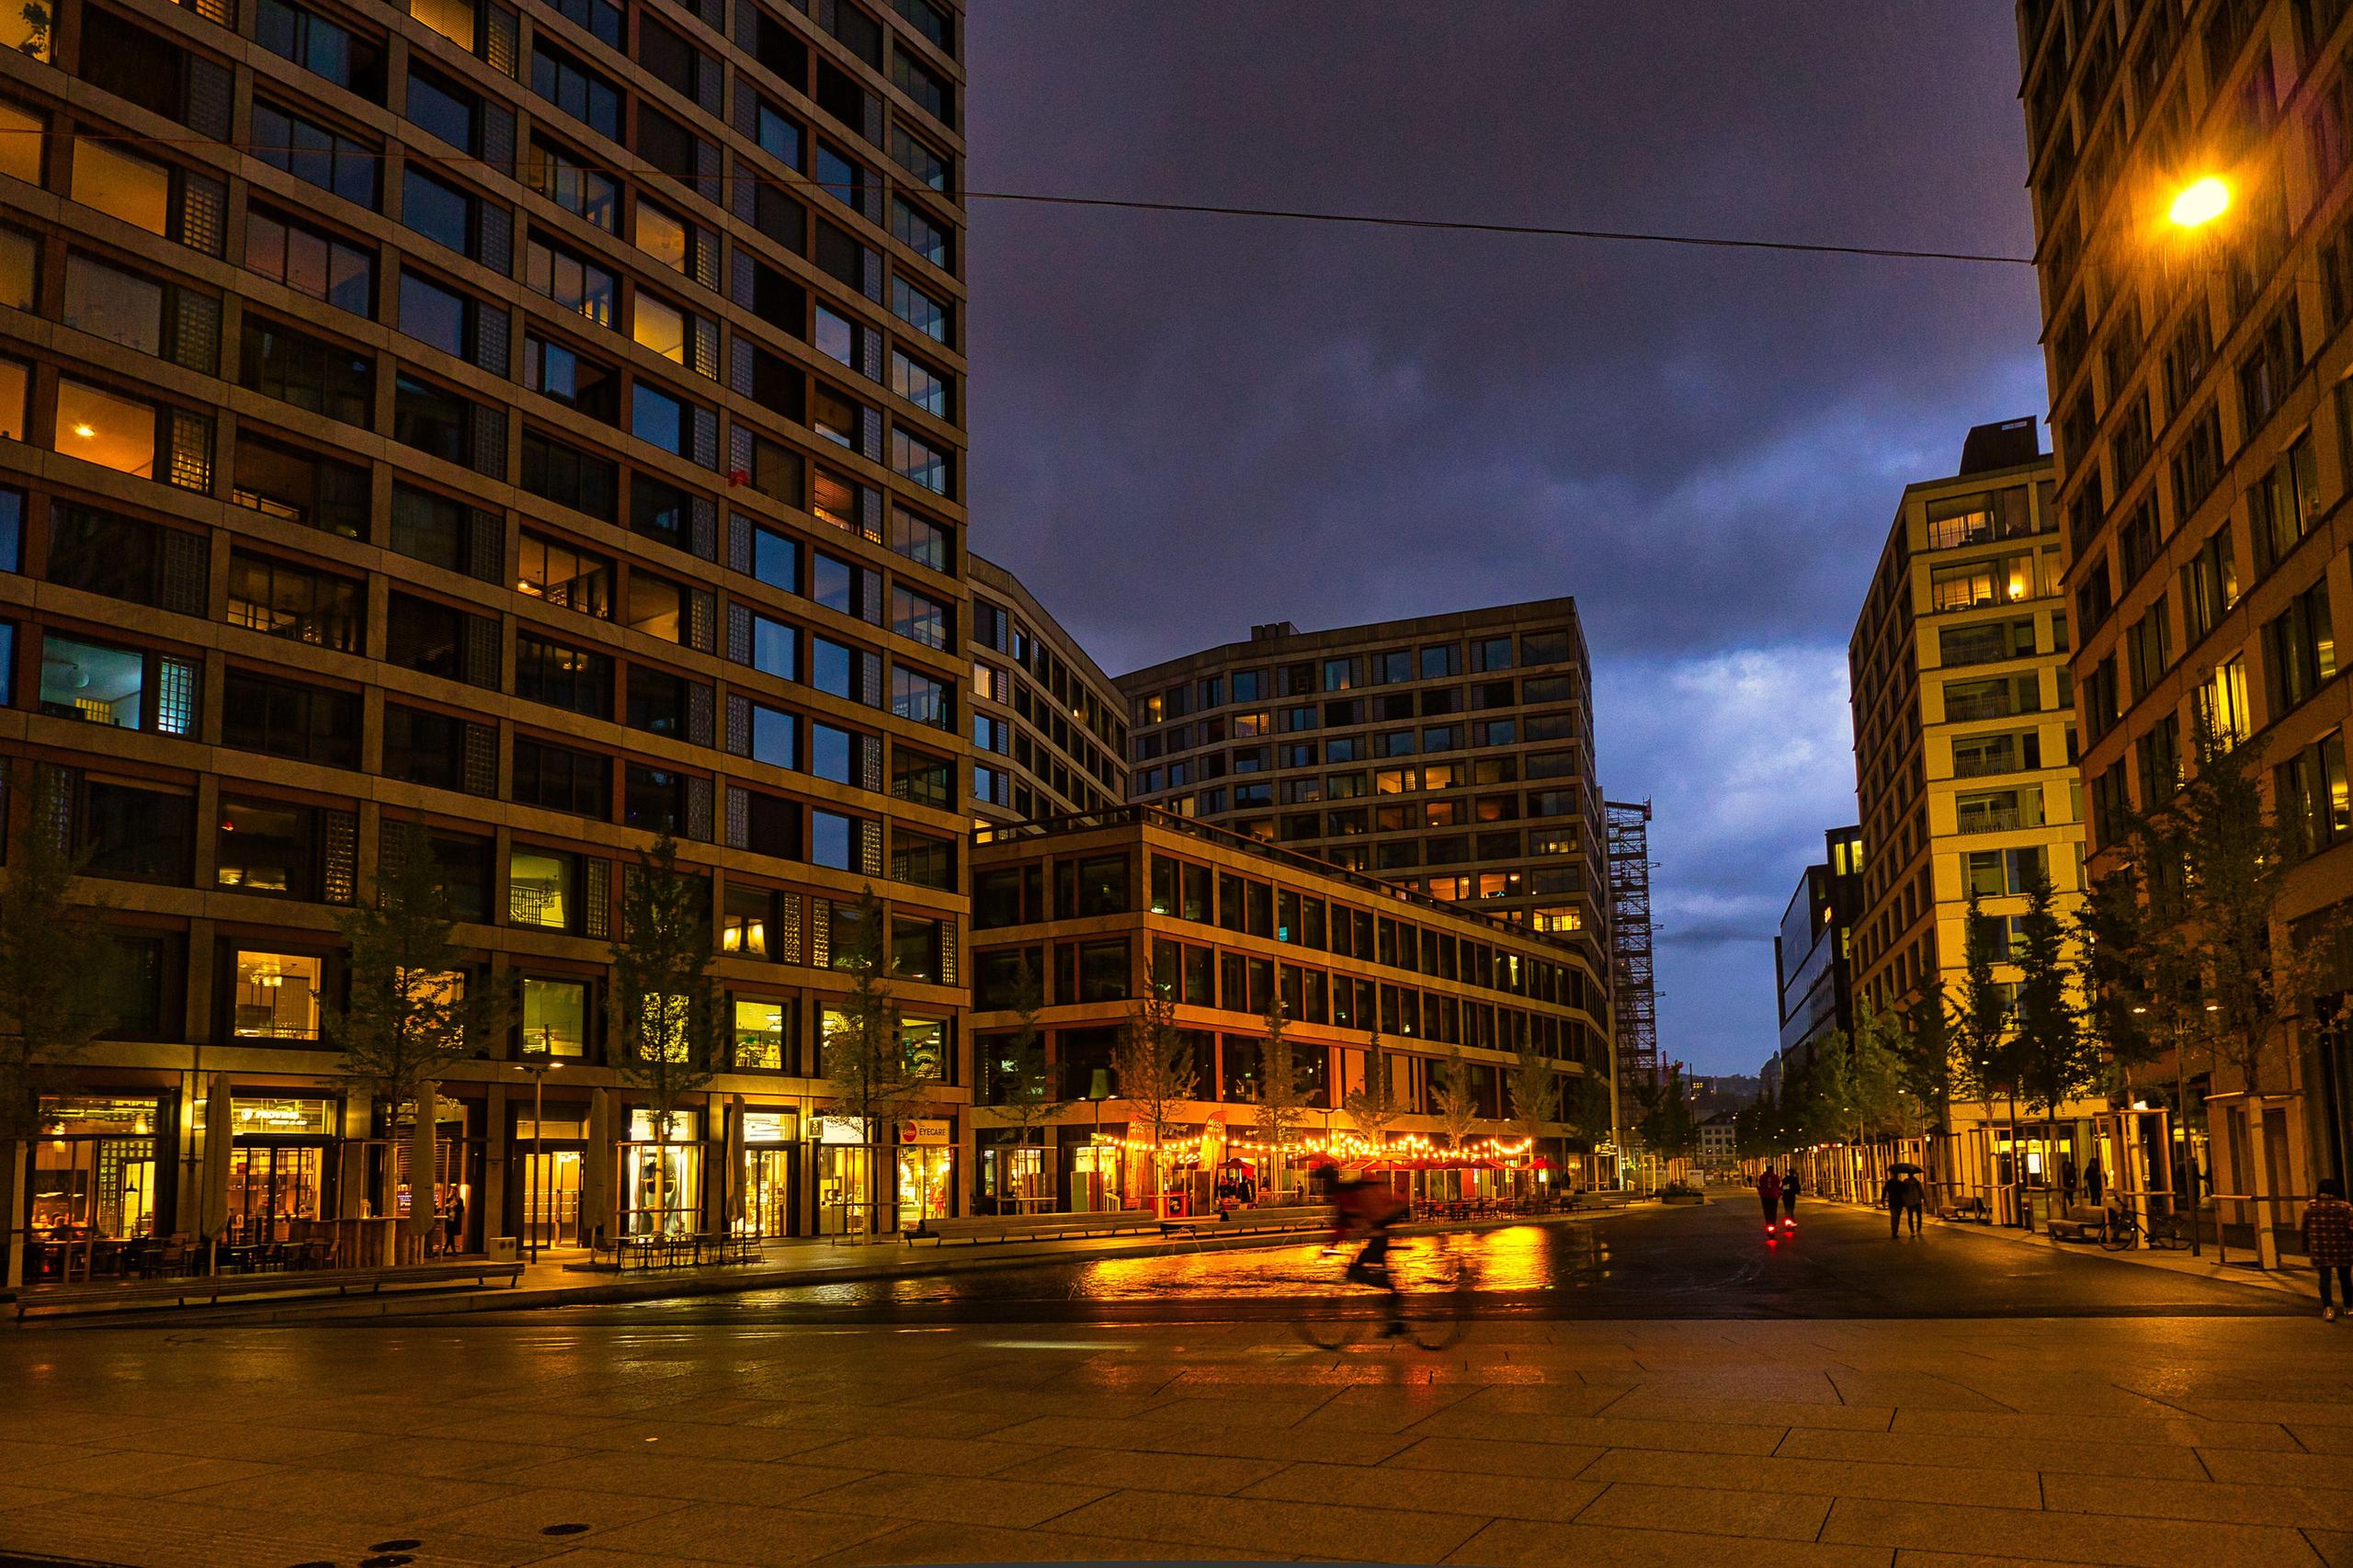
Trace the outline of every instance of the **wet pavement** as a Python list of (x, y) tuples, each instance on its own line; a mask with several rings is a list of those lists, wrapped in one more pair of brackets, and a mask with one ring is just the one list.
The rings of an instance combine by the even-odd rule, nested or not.
[[(2098, 1317), (2288, 1314), (2304, 1310), (2299, 1298), (2135, 1267), (2090, 1250), (2019, 1246), (1967, 1227), (1931, 1225), (1922, 1238), (1890, 1242), (1883, 1218), (1851, 1209), (1813, 1204), (1801, 1210), (1796, 1233), (1767, 1240), (1751, 1200), (1727, 1199), (1693, 1208), (1643, 1208), (1588, 1219), (1400, 1241), (1395, 1254), (1401, 1283), (1410, 1290), (1447, 1267), (1460, 1269), (1480, 1317), (1552, 1320), (1765, 1318)], [(1358, 1297), (1369, 1313), (1378, 1300), (1339, 1279), (1341, 1262), (1313, 1242), (1267, 1248), (1034, 1264), (944, 1277), (796, 1287), (673, 1301), (472, 1314), (472, 1324), (1136, 1323), (1246, 1322), (1285, 1318), (1302, 1302)]]

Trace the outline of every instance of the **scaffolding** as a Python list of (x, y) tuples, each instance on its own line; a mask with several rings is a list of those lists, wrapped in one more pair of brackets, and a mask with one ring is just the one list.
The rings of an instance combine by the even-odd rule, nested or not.
[(1619, 1085), (1622, 1096), (1640, 1083), (1656, 1084), (1659, 1076), (1654, 971), (1648, 828), (1653, 809), (1648, 801), (1637, 803), (1604, 801), (1611, 915), (1612, 996)]

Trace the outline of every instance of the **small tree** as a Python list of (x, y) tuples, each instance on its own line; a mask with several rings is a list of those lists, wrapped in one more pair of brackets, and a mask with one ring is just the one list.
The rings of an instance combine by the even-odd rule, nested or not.
[(1617, 1118), (1608, 1080), (1588, 1064), (1586, 1070), (1566, 1077), (1560, 1116), (1572, 1136), (1586, 1144), (1589, 1157), (1604, 1144), (1614, 1144), (1617, 1139)]
[(1388, 1056), (1377, 1029), (1370, 1033), (1366, 1055), (1366, 1074), (1364, 1086), (1348, 1092), (1342, 1107), (1367, 1142), (1378, 1151), (1383, 1146), (1386, 1131), (1401, 1113), (1390, 1080)]
[(1519, 1045), (1507, 1084), (1514, 1129), (1533, 1146), (1559, 1119), (1563, 1094), (1562, 1077), (1558, 1064), (1537, 1051), (1530, 1043)]
[(1259, 1141), (1273, 1153), (1279, 1189), (1287, 1186), (1287, 1150), (1297, 1140), (1299, 1124), (1312, 1096), (1302, 1086), (1302, 1069), (1287, 1033), (1287, 1022), (1279, 996), (1272, 997), (1262, 1020), (1264, 1031), (1262, 1072), (1253, 1100), (1256, 1109), (1256, 1131)]
[(1054, 1076), (1046, 1058), (1044, 1034), (1040, 1023), (1042, 1000), (1040, 981), (1030, 967), (1026, 949), (1019, 958), (1014, 985), (1015, 1032), (996, 1045), (994, 1064), (995, 1110), (1004, 1122), (1017, 1130), (1017, 1148), (1029, 1148), (1032, 1131), (1038, 1134), (1038, 1147), (1042, 1150), (1045, 1126), (1054, 1120), (1069, 1103), (1056, 1096)]
[(664, 1213), (677, 1209), (680, 1196), (672, 1190), (670, 1148), (676, 1118), (685, 1097), (704, 1088), (724, 1060), (726, 1035), (716, 987), (708, 971), (713, 956), (708, 880), (680, 870), (675, 839), (665, 831), (624, 875), (620, 925), (611, 947), (612, 978), (609, 1009), (618, 1051), (615, 1073), (646, 1102), (656, 1144), (656, 1199)]
[(2054, 894), (2048, 877), (2039, 868), (2028, 881), (2028, 911), (2021, 919), (2018, 963), (2021, 974), (2013, 1008), (2020, 1096), (2029, 1108), (2044, 1114), (2046, 1161), (2055, 1158), (2057, 1110), (2063, 1103), (2088, 1089), (2099, 1073), (2095, 1047), (2081, 1028), (2081, 1011), (2070, 992), (2075, 970), (2068, 958), (2066, 933), (2054, 911)]
[(1951, 1131), (1951, 1107), (1961, 1083), (1951, 1014), (1940, 984), (1918, 996), (1904, 1020), (1904, 1027), (1893, 1036), (1898, 1078), (1904, 1089), (1917, 1107), (1931, 1142), (1931, 1180), (1947, 1180), (1942, 1173), (1949, 1165), (1949, 1141)]
[[(21, 1284), (25, 1253), (15, 1220), (21, 1204), (16, 1188), (27, 1149), (39, 1131), (40, 1097), (64, 1087), (66, 1070), (84, 1057), (99, 1033), (115, 1022), (120, 985), (119, 949), (106, 933), (104, 903), (74, 901), (72, 888), (85, 861), (66, 849), (53, 825), (62, 820), (61, 785), (48, 769), (37, 772), (29, 822), (0, 879), (0, 1249), (6, 1253), (6, 1283)], [(5, 810), (0, 810), (0, 835), (6, 832)]]
[(901, 1115), (921, 1096), (925, 1085), (908, 1063), (901, 1015), (884, 969), (881, 906), (870, 883), (862, 889), (855, 917), (856, 937), (849, 953), (835, 958), (853, 982), (823, 1043), (824, 1071), (832, 1092), (834, 1114), (855, 1121), (872, 1166), (869, 1176), (870, 1195), (863, 1233), (879, 1233), (882, 1127), (894, 1126)]
[(1146, 995), (1135, 1004), (1114, 1049), (1113, 1063), (1120, 1097), (1128, 1101), (1133, 1119), (1142, 1121), (1151, 1132), (1152, 1193), (1156, 1212), (1160, 1195), (1160, 1152), (1167, 1129), (1176, 1123), (1178, 1106), (1197, 1096), (1198, 1074), (1190, 1042), (1176, 1023), (1176, 1007), (1170, 982), (1162, 980), (1154, 967), (1146, 968)]
[(1438, 1064), (1434, 1106), (1450, 1149), (1459, 1150), (1473, 1131), (1480, 1115), (1468, 1065), (1458, 1046)]
[[(1994, 966), (2008, 956), (2003, 923), (1984, 914), (1977, 891), (1971, 889), (1964, 914), (1964, 969), (1958, 1006), (1961, 1074), (1989, 1121), (1996, 1100), (2006, 1096), (2009, 1098), (2012, 1159), (2016, 1162), (2018, 1055), (2010, 1025), (2011, 997), (1995, 978)], [(2018, 1187), (2018, 1175), (2014, 1168), (2011, 1187)]]

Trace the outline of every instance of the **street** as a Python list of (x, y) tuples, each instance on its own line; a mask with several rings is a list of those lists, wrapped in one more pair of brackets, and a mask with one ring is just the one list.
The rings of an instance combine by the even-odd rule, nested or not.
[(19, 1396), (0, 1410), (0, 1549), (119, 1564), (546, 1564), (614, 1568), (702, 1563), (1307, 1556), (1497, 1564), (1553, 1562), (1907, 1564), (1978, 1558), (2157, 1564), (2346, 1562), (2353, 1524), (2353, 1327), (2324, 1324), (2295, 1298), (1935, 1228), (1923, 1243), (1889, 1244), (1882, 1221), (1849, 1210), (1802, 1209), (1799, 1239), (1767, 1248), (1745, 1202), (1635, 1212), (1579, 1227), (1462, 1237), (1500, 1294), (1451, 1352), (1313, 1350), (1279, 1320), (1306, 1286), (1301, 1248), (1039, 1268), (908, 1285), (896, 1301), (777, 1298), (316, 1326), (37, 1330), (0, 1341), (0, 1379)]

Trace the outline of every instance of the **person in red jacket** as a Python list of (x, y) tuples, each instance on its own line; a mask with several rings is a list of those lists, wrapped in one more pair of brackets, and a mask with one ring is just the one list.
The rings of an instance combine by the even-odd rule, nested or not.
[(1781, 1189), (1781, 1179), (1777, 1170), (1768, 1165), (1756, 1179), (1756, 1186), (1763, 1209), (1767, 1232), (1770, 1233), (1775, 1231), (1779, 1215)]
[(2348, 1308), (2353, 1308), (2353, 1204), (2347, 1204), (2342, 1182), (2333, 1177), (2319, 1181), (2315, 1198), (2308, 1204), (2302, 1224), (2306, 1256), (2316, 1274), (2324, 1320), (2335, 1321), (2339, 1312), (2332, 1296), (2332, 1273), (2336, 1285), (2342, 1289)]

